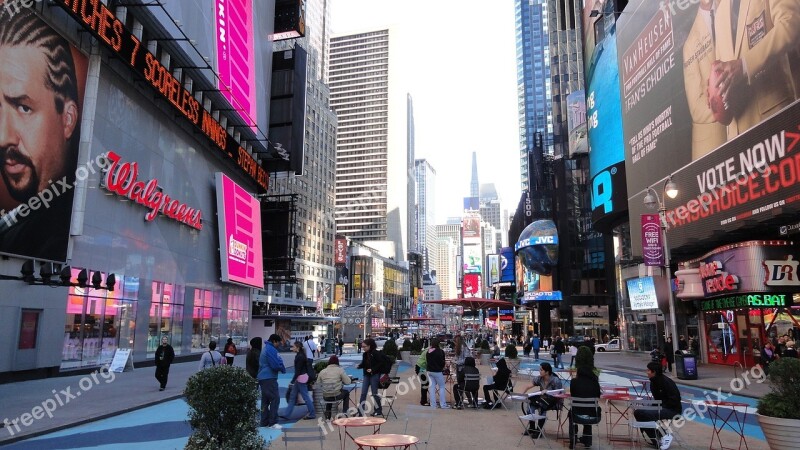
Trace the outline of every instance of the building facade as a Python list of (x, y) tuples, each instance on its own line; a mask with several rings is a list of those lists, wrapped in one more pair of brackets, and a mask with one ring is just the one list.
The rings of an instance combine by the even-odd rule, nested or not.
[(436, 246), (437, 240), (435, 221), (435, 212), (436, 188), (435, 184), (436, 172), (427, 160), (418, 158), (415, 162), (416, 198), (416, 229), (417, 251), (423, 255), (424, 261), (424, 270), (428, 272), (435, 269), (433, 262), (436, 256)]

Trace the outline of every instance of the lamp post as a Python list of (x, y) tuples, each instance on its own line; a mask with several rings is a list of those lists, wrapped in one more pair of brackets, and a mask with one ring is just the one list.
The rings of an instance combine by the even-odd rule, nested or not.
[[(665, 273), (669, 303), (670, 313), (670, 334), (672, 338), (673, 355), (677, 352), (678, 348), (676, 316), (676, 307), (673, 293), (671, 287), (670, 251), (667, 241), (666, 212), (666, 208), (663, 200), (667, 197), (672, 199), (676, 198), (679, 192), (676, 184), (672, 180), (671, 175), (666, 181), (663, 188), (664, 197), (660, 197), (654, 188), (648, 187), (647, 193), (644, 199), (644, 205), (651, 209), (658, 208), (660, 224), (661, 224), (663, 249), (665, 258)], [(677, 374), (677, 365), (674, 365), (674, 370)]]

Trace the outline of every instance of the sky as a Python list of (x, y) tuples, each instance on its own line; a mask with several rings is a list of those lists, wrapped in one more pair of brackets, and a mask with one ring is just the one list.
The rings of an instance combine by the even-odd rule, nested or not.
[(516, 83), (516, 48), (513, 0), (344, 0), (330, 0), (332, 35), (359, 32), (397, 24), (403, 28), (401, 52), (414, 57), (407, 71), (402, 71), (404, 79), (395, 81), (405, 84), (413, 99), (416, 158), (428, 160), (436, 171), (436, 224), (443, 224), (448, 217), (461, 216), (464, 197), (469, 195), (472, 152), (477, 152), (479, 183), (494, 183), (505, 208), (512, 213), (520, 196), (519, 147)]

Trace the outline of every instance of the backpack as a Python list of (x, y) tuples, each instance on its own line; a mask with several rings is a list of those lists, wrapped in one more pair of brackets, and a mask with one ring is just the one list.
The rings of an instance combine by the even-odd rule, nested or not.
[(391, 370), (392, 364), (387, 355), (381, 351), (376, 351), (374, 359), (376, 364), (375, 371), (381, 374), (388, 374)]
[(309, 377), (308, 383), (314, 383), (317, 379), (317, 374), (312, 364), (308, 363), (307, 364), (307, 371), (308, 379)]

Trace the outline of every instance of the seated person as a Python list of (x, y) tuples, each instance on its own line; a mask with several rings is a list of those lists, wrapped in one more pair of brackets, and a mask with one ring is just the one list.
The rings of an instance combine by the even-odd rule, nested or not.
[(501, 351), (499, 346), (495, 343), (492, 349), (491, 357), (498, 357), (501, 355)]
[[(592, 447), (592, 434), (591, 425), (599, 423), (601, 418), (601, 412), (600, 408), (581, 408), (575, 407), (570, 411), (569, 418), (569, 429), (570, 443), (569, 448), (572, 449), (579, 442), (588, 447)], [(572, 380), (570, 384), (570, 393), (572, 398), (593, 399), (599, 399), (601, 395), (601, 390), (598, 377), (594, 373), (591, 367), (582, 365), (576, 368), (576, 375)], [(578, 424), (584, 424), (583, 433), (578, 435)], [(585, 350), (590, 353), (590, 350)]]
[[(562, 389), (563, 387), (560, 378), (553, 373), (552, 365), (544, 361), (540, 366), (538, 377), (534, 377), (530, 386), (526, 388), (523, 392), (527, 392), (537, 386), (541, 387), (541, 391), (548, 391)], [(557, 410), (562, 406), (562, 402), (549, 394), (542, 393), (542, 394), (529, 396), (530, 405), (526, 414), (535, 411), (542, 415), (546, 415), (546, 411), (551, 410)], [(538, 422), (530, 421), (529, 427), (525, 434), (534, 438), (538, 438), (546, 420), (541, 418)]]
[[(660, 362), (651, 362), (647, 364), (646, 374), (651, 383), (650, 388), (653, 399), (662, 401), (660, 413), (656, 411), (634, 410), (634, 416), (636, 421), (644, 422), (651, 421), (657, 421), (661, 419), (670, 419), (681, 416), (681, 395), (679, 390), (674, 381), (664, 375), (662, 367)], [(668, 449), (672, 442), (673, 438), (670, 434), (663, 435), (660, 429), (645, 428), (640, 431), (647, 437), (647, 442), (655, 448)]]
[(465, 380), (463, 384), (456, 385), (457, 393), (458, 397), (463, 399), (466, 393), (467, 405), (476, 408), (478, 407), (478, 392), (480, 383), (479, 378), (475, 380), (466, 380), (467, 375), (480, 375), (479, 371), (476, 367), (475, 359), (472, 357), (466, 357), (464, 363), (463, 373)]
[[(327, 388), (323, 392), (323, 398), (327, 401), (343, 400), (343, 411), (348, 412), (350, 402), (349, 397), (350, 391), (343, 388), (343, 384), (350, 384), (352, 380), (339, 365), (339, 361), (338, 357), (334, 355), (329, 358), (328, 365), (318, 374), (317, 381), (318, 386)], [(325, 415), (326, 419), (331, 419), (331, 414), (332, 404), (326, 404), (326, 408)]]
[(507, 365), (505, 358), (501, 358), (496, 364), (497, 370), (493, 377), (493, 383), (491, 384), (484, 385), (483, 389), (485, 401), (484, 406), (485, 409), (493, 409), (493, 405), (497, 402), (497, 398), (492, 399), (491, 390), (505, 391), (510, 389), (510, 380), (511, 372)]

